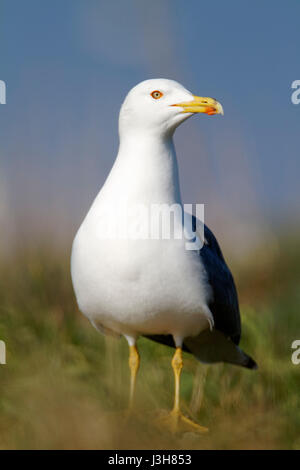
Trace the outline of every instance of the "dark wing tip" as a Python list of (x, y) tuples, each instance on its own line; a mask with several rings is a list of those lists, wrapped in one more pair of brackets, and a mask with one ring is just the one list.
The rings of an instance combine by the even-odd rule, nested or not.
[(245, 364), (244, 363), (244, 367), (249, 368), (247, 369), (257, 370), (258, 368), (258, 366), (256, 362), (249, 356), (247, 356), (247, 360)]

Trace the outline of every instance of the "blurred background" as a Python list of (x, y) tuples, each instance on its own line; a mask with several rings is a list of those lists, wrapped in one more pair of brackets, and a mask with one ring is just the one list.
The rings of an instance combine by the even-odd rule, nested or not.
[[(7, 85), (7, 105), (0, 105), (0, 252), (1, 266), (0, 307), (0, 338), (7, 342), (8, 364), (0, 368), (0, 415), (0, 446), (4, 448), (55, 447), (109, 447), (161, 445), (180, 447), (183, 441), (151, 440), (147, 434), (140, 440), (123, 440), (112, 425), (110, 437), (95, 439), (95, 430), (101, 437), (104, 401), (111, 409), (124, 403), (120, 376), (127, 380), (126, 360), (117, 361), (126, 345), (100, 337), (77, 312), (69, 276), (69, 258), (72, 240), (91, 203), (107, 177), (118, 150), (118, 114), (120, 106), (129, 89), (144, 79), (161, 77), (177, 80), (196, 95), (216, 97), (224, 106), (225, 118), (195, 117), (179, 128), (175, 137), (184, 203), (205, 203), (205, 221), (215, 232), (233, 269), (238, 285), (244, 322), (244, 342), (261, 367), (256, 376), (223, 365), (217, 366), (204, 379), (194, 363), (185, 378), (184, 399), (191, 410), (216, 423), (217, 432), (204, 441), (188, 444), (197, 448), (268, 447), (300, 447), (297, 431), (300, 425), (299, 400), (296, 384), (300, 369), (290, 363), (290, 343), (300, 335), (299, 312), (299, 161), (300, 106), (291, 103), (291, 83), (299, 78), (299, 1), (197, 0), (87, 0), (0, 0), (0, 77)], [(146, 341), (144, 347), (154, 379), (145, 373), (141, 387), (159, 405), (171, 403), (172, 385), (168, 361), (171, 353)], [(103, 354), (114, 364), (115, 377), (105, 373)], [(155, 356), (161, 363), (167, 379), (154, 374)], [(170, 396), (162, 396), (162, 379), (170, 382)], [(246, 415), (249, 420), (250, 431), (243, 420), (243, 431), (235, 425)], [(205, 388), (206, 406), (203, 412), (200, 385)], [(62, 432), (54, 436), (58, 419)], [(193, 384), (194, 374), (202, 376)]]

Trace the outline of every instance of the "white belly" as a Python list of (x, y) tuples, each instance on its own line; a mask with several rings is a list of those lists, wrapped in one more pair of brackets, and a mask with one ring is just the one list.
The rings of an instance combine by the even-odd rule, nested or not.
[(80, 310), (91, 320), (94, 325), (105, 331), (136, 336), (140, 334), (170, 334), (183, 337), (196, 335), (214, 322), (207, 305), (210, 292), (205, 280), (205, 274), (198, 255), (196, 251), (186, 251), (183, 240), (100, 240), (95, 229), (84, 223), (74, 241), (72, 253), (72, 279)]

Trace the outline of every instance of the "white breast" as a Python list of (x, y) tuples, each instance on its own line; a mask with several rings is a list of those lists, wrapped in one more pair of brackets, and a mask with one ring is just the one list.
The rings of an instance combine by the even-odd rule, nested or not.
[(211, 314), (207, 307), (208, 298), (210, 294), (205, 278), (205, 274), (197, 252), (185, 250), (184, 240), (104, 240), (101, 235), (103, 227), (101, 224), (92, 224), (92, 220), (87, 220), (82, 226), (74, 241), (72, 253), (72, 278), (79, 306), (82, 312), (95, 324), (122, 334), (175, 334), (180, 332), (183, 336), (192, 336), (208, 326), (207, 319), (212, 322)]
[[(164, 144), (153, 153), (154, 142), (151, 155), (143, 154), (143, 161), (139, 154), (126, 151), (126, 158), (120, 154), (105, 185), (97, 197), (77, 234), (73, 244), (71, 269), (73, 283), (80, 310), (100, 329), (126, 335), (153, 334), (170, 334), (183, 337), (195, 335), (213, 323), (212, 315), (207, 306), (210, 293), (205, 277), (205, 273), (197, 252), (185, 250), (185, 240), (125, 239), (107, 237), (107, 227), (111, 220), (111, 214), (117, 214), (120, 203), (125, 201), (127, 205), (143, 204), (149, 208), (153, 203), (181, 204), (176, 159), (173, 146)], [(122, 222), (121, 218), (114, 216), (115, 229), (119, 229)], [(134, 216), (130, 223), (135, 224)], [(109, 211), (103, 209), (109, 207)]]

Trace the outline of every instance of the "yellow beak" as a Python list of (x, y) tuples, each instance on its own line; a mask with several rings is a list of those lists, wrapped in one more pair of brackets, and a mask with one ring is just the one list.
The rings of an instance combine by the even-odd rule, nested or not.
[(206, 97), (200, 97), (194, 95), (194, 100), (187, 102), (182, 102), (177, 104), (171, 105), (174, 106), (183, 107), (183, 113), (205, 113), (209, 115), (221, 114), (222, 115), (224, 114), (222, 106), (219, 102), (212, 98)]

